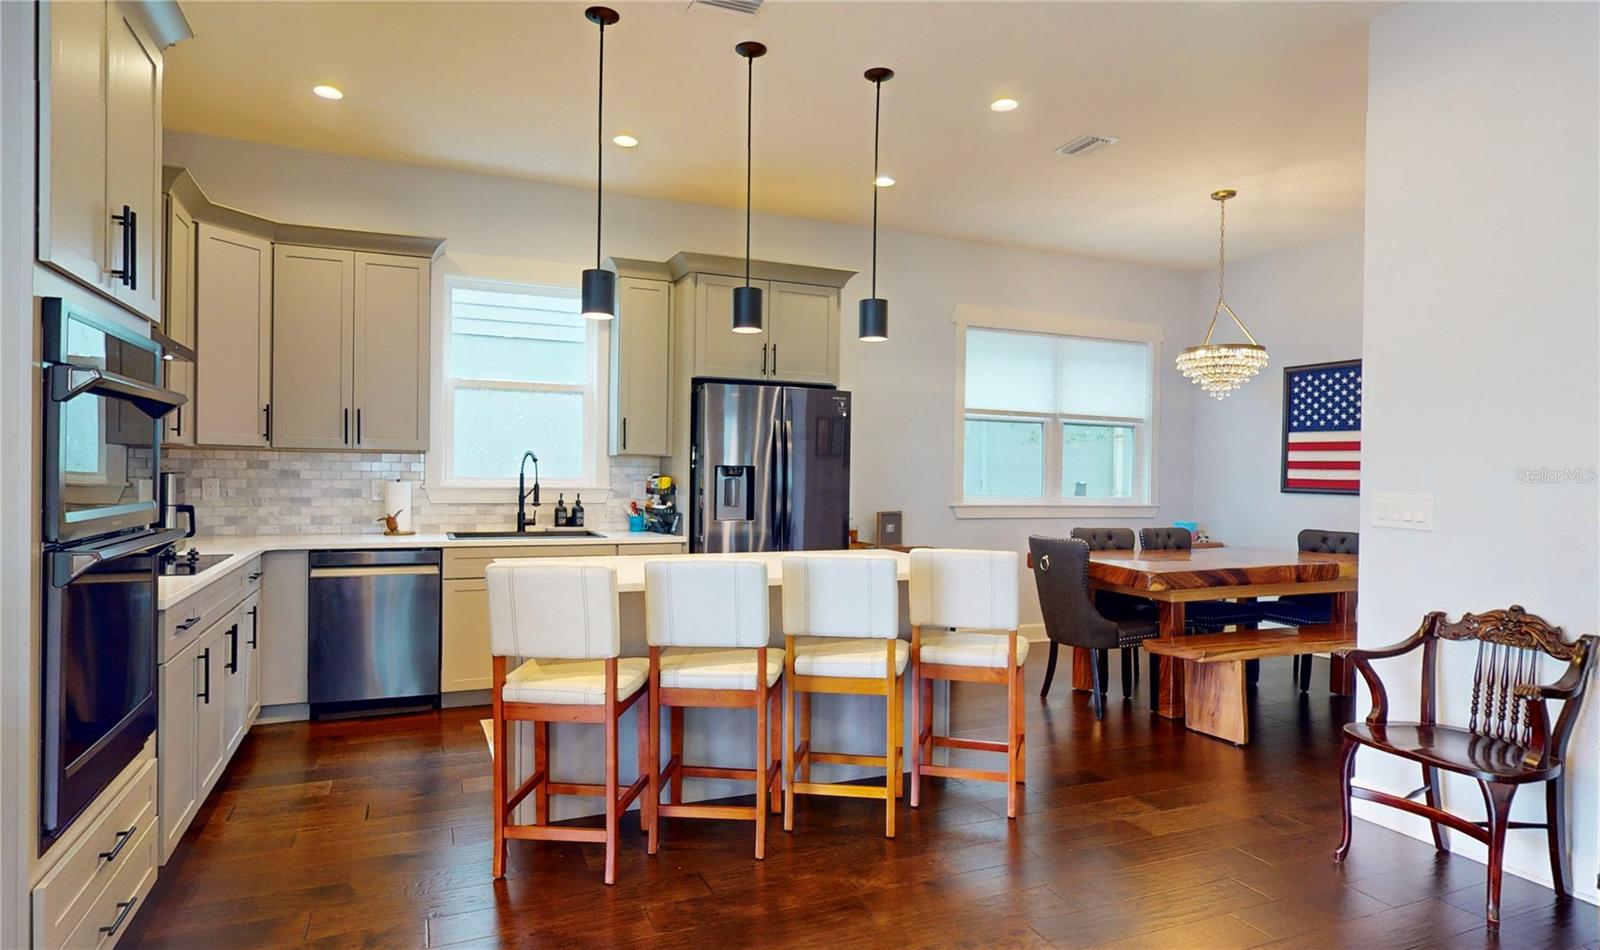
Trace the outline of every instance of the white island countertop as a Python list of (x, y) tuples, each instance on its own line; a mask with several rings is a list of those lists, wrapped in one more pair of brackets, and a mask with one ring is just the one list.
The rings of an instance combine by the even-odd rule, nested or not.
[[(618, 593), (636, 593), (645, 590), (644, 565), (647, 561), (687, 559), (703, 560), (710, 559), (757, 560), (766, 564), (769, 587), (781, 587), (783, 578), (782, 563), (785, 558), (794, 556), (817, 555), (860, 557), (868, 556), (889, 557), (896, 561), (897, 580), (907, 582), (911, 573), (909, 554), (880, 549), (846, 550), (798, 552), (758, 552), (736, 553), (656, 555), (645, 557), (621, 555), (612, 556), (598, 555), (571, 557), (544, 557), (527, 560), (541, 566), (568, 565), (606, 566), (616, 570)], [(516, 564), (519, 558), (497, 558), (493, 564)]]
[(538, 535), (451, 539), (446, 533), (422, 533), (400, 536), (390, 536), (379, 533), (196, 536), (177, 543), (179, 554), (194, 546), (204, 554), (228, 555), (226, 559), (196, 576), (163, 576), (159, 583), (158, 610), (167, 610), (230, 572), (243, 562), (266, 552), (285, 551), (487, 547), (497, 548), (527, 546), (540, 549), (592, 545), (644, 545), (683, 544), (686, 539), (681, 535), (592, 529), (599, 537)]

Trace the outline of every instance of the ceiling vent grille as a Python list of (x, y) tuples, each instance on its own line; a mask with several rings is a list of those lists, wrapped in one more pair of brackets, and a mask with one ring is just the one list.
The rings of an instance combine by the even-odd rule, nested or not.
[(1055, 149), (1055, 153), (1067, 157), (1075, 157), (1088, 154), (1118, 142), (1120, 138), (1091, 134), (1085, 134)]
[(698, 10), (734, 14), (745, 16), (754, 16), (759, 10), (764, 0), (689, 0), (685, 8), (689, 10)]

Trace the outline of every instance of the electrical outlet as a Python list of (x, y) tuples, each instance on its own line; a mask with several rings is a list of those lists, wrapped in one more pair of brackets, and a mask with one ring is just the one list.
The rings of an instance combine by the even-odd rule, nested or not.
[(1433, 496), (1386, 493), (1374, 493), (1372, 503), (1373, 522), (1374, 526), (1427, 530), (1433, 530)]
[(202, 479), (202, 501), (221, 501), (220, 478), (216, 477), (210, 477)]

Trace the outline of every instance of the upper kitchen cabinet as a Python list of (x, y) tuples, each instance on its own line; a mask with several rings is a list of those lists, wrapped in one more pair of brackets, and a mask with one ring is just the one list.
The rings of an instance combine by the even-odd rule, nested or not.
[(840, 288), (775, 281), (771, 281), (765, 294), (770, 340), (768, 379), (787, 382), (837, 384), (839, 377), (839, 324)]
[(428, 439), (428, 374), (429, 362), (430, 260), (388, 254), (356, 253), (355, 260), (353, 380), (354, 448), (393, 451), (425, 451)]
[[(163, 331), (175, 342), (189, 348), (194, 348), (197, 281), (196, 267), (197, 229), (192, 216), (180, 196), (169, 194), (166, 198), (165, 256), (165, 276), (162, 295)], [(186, 396), (188, 401), (164, 419), (163, 441), (167, 444), (194, 445), (194, 364), (184, 360), (165, 361), (167, 387)]]
[(355, 256), (353, 251), (283, 245), (274, 248), (272, 366), (274, 447), (309, 449), (343, 448), (354, 444), (353, 368)]
[[(190, 34), (175, 5), (84, 2), (38, 4), (40, 55), (38, 84), (39, 132), (37, 257), (153, 322), (161, 320), (161, 117), (162, 47)], [(144, 15), (156, 5), (162, 8), (156, 19)]]
[(629, 276), (637, 262), (612, 260), (619, 273), (617, 299), (619, 312), (610, 327), (610, 402), (609, 453), (615, 455), (663, 456), (669, 452), (671, 350), (673, 337), (672, 286), (663, 266), (643, 263), (644, 271), (656, 275), (648, 277)]
[(197, 261), (195, 436), (199, 445), (264, 446), (270, 443), (272, 432), (271, 380), (272, 306), (272, 244), (267, 238), (203, 222), (198, 223)]
[[(731, 331), (733, 290), (746, 284), (744, 279), (714, 274), (697, 274), (687, 279), (695, 302), (696, 328), (693, 375), (701, 376), (746, 379), (767, 378), (770, 324), (765, 320), (763, 333), (735, 333)], [(749, 284), (762, 290), (764, 303), (769, 295), (766, 281), (752, 280)]]

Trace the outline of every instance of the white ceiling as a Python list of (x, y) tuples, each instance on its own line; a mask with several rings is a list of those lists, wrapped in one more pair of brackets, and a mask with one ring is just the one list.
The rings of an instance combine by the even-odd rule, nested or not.
[[(741, 39), (763, 40), (771, 51), (755, 64), (755, 205), (759, 210), (854, 223), (870, 220), (872, 86), (860, 75), (867, 66), (889, 65), (897, 76), (883, 88), (883, 169), (899, 181), (881, 196), (885, 227), (1182, 267), (1204, 267), (1214, 262), (1216, 214), (1208, 192), (1225, 185), (1241, 191), (1230, 207), (1230, 256), (1247, 257), (1358, 229), (1362, 214), (1366, 28), (1379, 3), (1206, 3), (810, 2), (769, 0), (754, 18), (687, 8), (682, 0), (616, 3), (622, 22), (607, 31), (606, 186), (609, 190), (732, 207), (744, 204), (744, 62), (732, 49)], [(196, 38), (168, 50), (165, 109), (167, 128), (317, 150), (586, 185), (594, 176), (596, 33), (579, 3), (374, 2), (261, 3), (185, 0)], [(1075, 160), (1051, 151), (1086, 131), (1120, 137), (1121, 143)], [(309, 92), (319, 82), (342, 88), (343, 101), (325, 101)], [(992, 113), (986, 105), (1003, 94), (1022, 103), (1013, 113)], [(629, 151), (608, 144), (621, 131), (643, 142)]]

